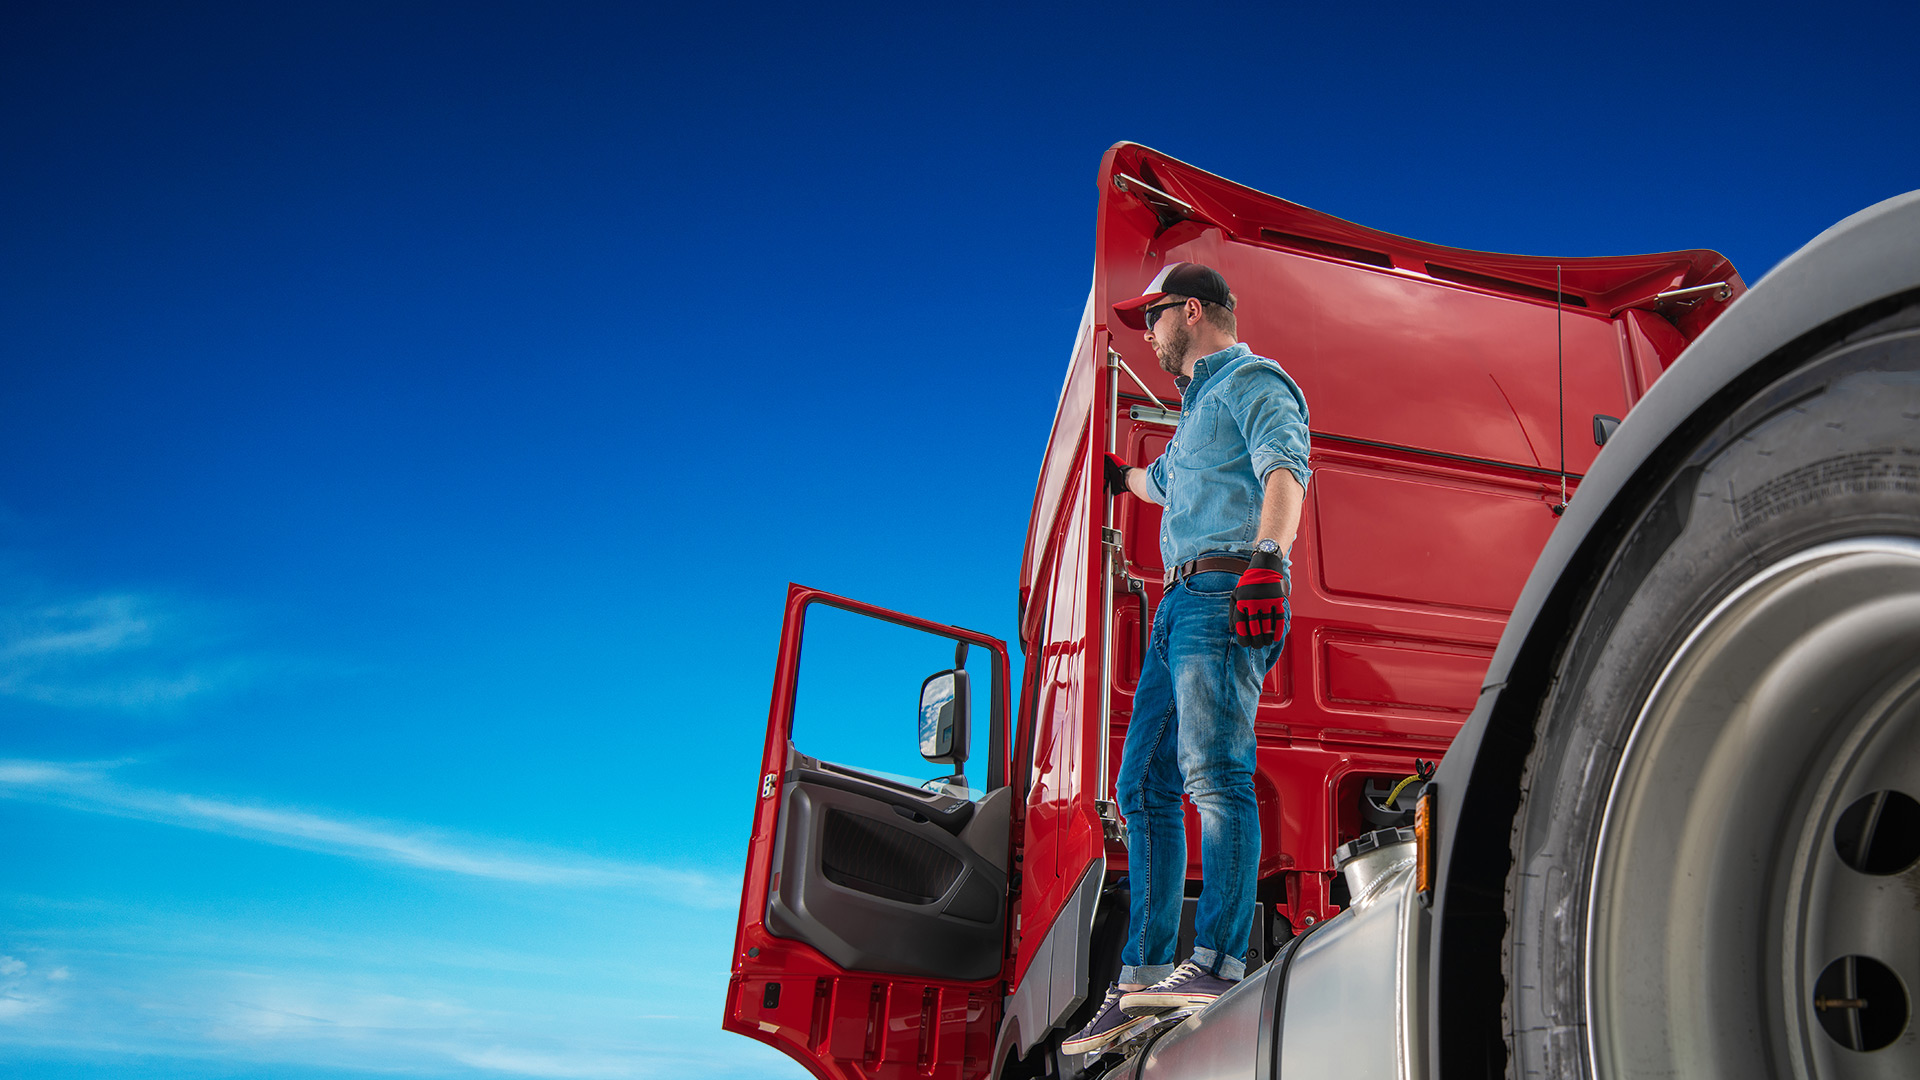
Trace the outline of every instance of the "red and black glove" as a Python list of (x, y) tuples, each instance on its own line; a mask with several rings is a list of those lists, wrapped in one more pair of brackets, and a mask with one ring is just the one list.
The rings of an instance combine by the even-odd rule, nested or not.
[(1285, 564), (1283, 556), (1276, 553), (1257, 552), (1252, 555), (1248, 569), (1243, 572), (1233, 594), (1233, 626), (1238, 644), (1249, 647), (1262, 647), (1271, 644), (1279, 633), (1284, 633), (1289, 586), (1284, 572)]
[(1126, 494), (1130, 491), (1127, 481), (1127, 477), (1130, 467), (1116, 455), (1110, 452), (1105, 455), (1105, 482), (1108, 493), (1112, 495)]

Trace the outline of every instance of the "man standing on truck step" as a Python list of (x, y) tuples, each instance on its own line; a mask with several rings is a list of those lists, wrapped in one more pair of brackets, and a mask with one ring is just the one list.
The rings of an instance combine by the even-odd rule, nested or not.
[[(1136, 688), (1116, 784), (1119, 807), (1128, 825), (1130, 913), (1120, 975), (1089, 1025), (1061, 1045), (1071, 1055), (1104, 1051), (1154, 1024), (1163, 1014), (1205, 1007), (1244, 976), (1261, 841), (1252, 779), (1256, 765), (1253, 723), (1263, 680), (1283, 648), (1288, 622), (1289, 558), (1310, 473), (1307, 405), (1299, 388), (1280, 365), (1237, 342), (1235, 300), (1222, 276), (1210, 267), (1182, 262), (1163, 268), (1141, 296), (1113, 305), (1120, 322), (1143, 333), (1183, 393), (1179, 422), (1167, 451), (1143, 469), (1107, 455), (1106, 485), (1165, 507), (1160, 539), (1167, 586), (1153, 621), (1147, 657)], [(1197, 902), (1194, 953), (1174, 966), (1187, 870), (1182, 790), (1200, 815), (1203, 886)]]

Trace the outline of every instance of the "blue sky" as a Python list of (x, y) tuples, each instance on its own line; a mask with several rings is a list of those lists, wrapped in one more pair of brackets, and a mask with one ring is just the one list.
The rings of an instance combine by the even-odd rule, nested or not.
[(0, 21), (0, 867), (0, 1064), (15, 1077), (800, 1076), (797, 1066), (717, 1026), (784, 585), (792, 579), (1010, 638), (1024, 519), (1090, 266), (1097, 160), (1112, 141), (1135, 139), (1243, 182), (1366, 224), (1447, 244), (1554, 256), (1718, 247), (1752, 279), (1839, 216), (1920, 184), (1912, 5), (1741, 11), (1287, 7), (232, 4), (18, 3)]

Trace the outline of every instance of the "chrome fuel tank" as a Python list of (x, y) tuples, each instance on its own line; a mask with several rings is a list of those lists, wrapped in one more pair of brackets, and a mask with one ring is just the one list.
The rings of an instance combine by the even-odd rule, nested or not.
[(1158, 1080), (1266, 1080), (1272, 1073), (1272, 1034), (1283, 960), (1289, 950), (1283, 950), (1274, 962), (1262, 966), (1211, 1005), (1156, 1040), (1145, 1052), (1115, 1072), (1115, 1078), (1154, 1078)]
[(1345, 868), (1355, 896), (1350, 907), (1303, 941), (1287, 973), (1277, 1033), (1279, 1073), (1286, 1076), (1333, 1075), (1371, 1080), (1417, 1080), (1428, 1075), (1422, 1001), (1429, 918), (1414, 888), (1414, 845), (1405, 842), (1373, 852)]
[(1117, 1080), (1273, 1080), (1277, 1077), (1338, 1076), (1352, 1080), (1418, 1080), (1428, 1075), (1422, 1003), (1428, 918), (1414, 890), (1413, 844), (1401, 842), (1359, 856), (1343, 867), (1354, 899), (1346, 911), (1293, 941), (1216, 1003), (1155, 1040), (1146, 1051), (1110, 1074)]

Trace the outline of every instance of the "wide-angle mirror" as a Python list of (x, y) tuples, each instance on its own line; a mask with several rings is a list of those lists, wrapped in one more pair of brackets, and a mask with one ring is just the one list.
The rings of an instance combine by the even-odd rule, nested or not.
[(937, 672), (922, 683), (918, 714), (920, 754), (928, 763), (951, 764), (958, 773), (968, 757), (970, 701), (968, 672), (957, 669)]

